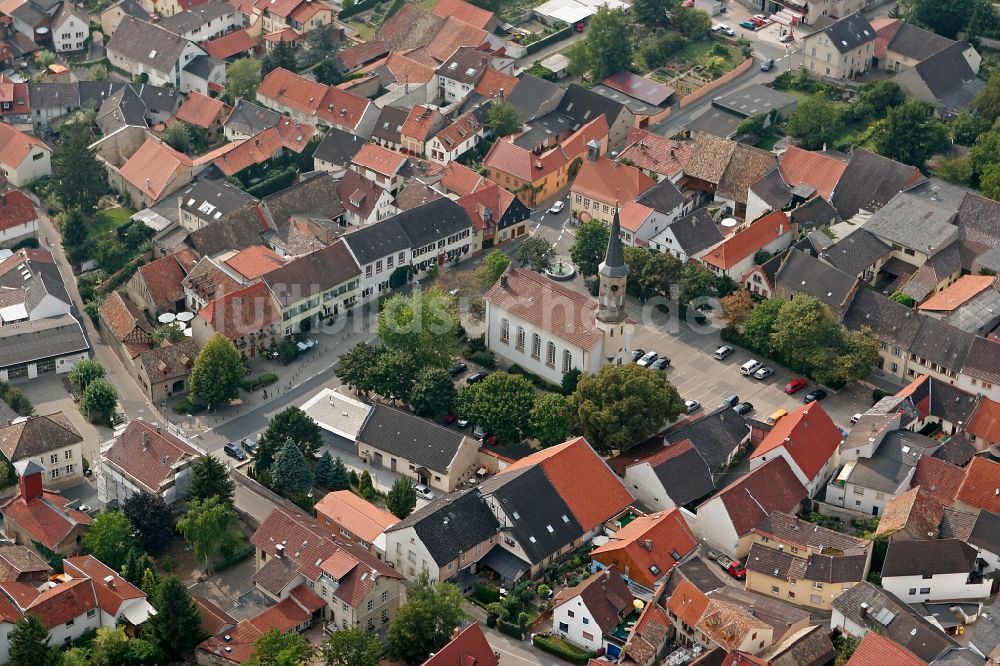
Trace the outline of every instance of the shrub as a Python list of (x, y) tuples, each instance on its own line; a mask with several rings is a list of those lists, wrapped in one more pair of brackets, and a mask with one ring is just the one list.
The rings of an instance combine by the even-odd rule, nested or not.
[(241, 387), (248, 392), (252, 392), (258, 389), (276, 382), (278, 378), (274, 373), (266, 373), (256, 378), (247, 379), (241, 380)]
[(182, 399), (173, 405), (172, 409), (177, 413), (195, 414), (205, 410), (205, 405), (190, 400), (190, 397), (187, 396)]
[(723, 342), (742, 345), (742, 337), (736, 327), (727, 325), (720, 332), (720, 337)]
[(517, 639), (518, 640), (523, 640), (523, 633), (522, 629), (518, 624), (502, 620), (497, 621), (497, 628), (500, 632)]
[(492, 352), (486, 351), (481, 352), (477, 351), (467, 355), (467, 359), (488, 369), (496, 369), (496, 362)]
[(893, 394), (877, 388), (874, 389), (872, 394), (873, 404), (878, 402), (883, 398)]
[(476, 352), (487, 351), (487, 346), (485, 340), (485, 336), (482, 335), (468, 340), (468, 355)]
[(537, 634), (532, 637), (532, 642), (535, 647), (575, 664), (586, 665), (594, 653), (585, 651), (572, 645), (557, 637), (541, 634)]
[(499, 589), (492, 585), (484, 583), (477, 583), (473, 594), (474, 598), (483, 603), (488, 605), (499, 601), (500, 597)]
[(213, 569), (215, 573), (221, 572), (223, 570), (231, 567), (245, 560), (254, 555), (255, 547), (252, 543), (245, 546), (228, 557), (223, 559), (214, 565)]

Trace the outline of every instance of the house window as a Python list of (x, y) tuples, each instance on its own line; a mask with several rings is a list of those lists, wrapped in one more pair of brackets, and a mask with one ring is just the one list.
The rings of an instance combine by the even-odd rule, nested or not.
[(916, 593), (916, 588), (909, 588), (908, 593), (910, 595), (915, 595)]
[(926, 594), (930, 594), (931, 592), (931, 588), (927, 587), (923, 588), (920, 588), (920, 594), (924, 595)]
[(60, 477), (60, 470), (56, 469), (54, 469), (50, 471), (50, 479), (55, 479)]
[(564, 350), (563, 357), (563, 366), (562, 370), (563, 374), (568, 373), (572, 366), (572, 353), (568, 350)]
[(509, 321), (504, 318), (501, 322), (501, 341), (504, 343), (509, 343)]
[(367, 624), (367, 629), (370, 631), (374, 629), (374, 618), (369, 618)]
[(537, 334), (533, 334), (532, 339), (532, 349), (531, 356), (536, 359), (540, 359), (541, 347), (541, 337)]
[(810, 595), (810, 601), (811, 603), (818, 604), (822, 602), (822, 597), (819, 595)]
[(525, 343), (525, 332), (523, 327), (518, 326), (517, 328), (516, 349), (523, 352)]
[(388, 593), (387, 591), (383, 591), (381, 597), (381, 602), (384, 603), (387, 601), (388, 597)]
[(880, 349), (884, 351), (887, 350), (888, 346), (887, 342), (885, 341), (880, 341)]
[(374, 600), (369, 599), (367, 603), (367, 609), (369, 612), (373, 610), (374, 606)]
[(779, 590), (778, 586), (772, 586), (771, 589), (772, 594), (779, 594), (780, 590)]
[(590, 621), (588, 617), (584, 617), (582, 618), (582, 622), (584, 625), (588, 625)]
[(366, 266), (366, 277), (370, 278), (373, 274), (373, 270), (371, 265), (367, 265), (369, 266)]
[(53, 464), (57, 464), (59, 459), (58, 454), (51, 454), (50, 457), (50, 463)]
[(88, 609), (86, 616), (89, 618), (93, 618), (96, 614), (96, 609), (90, 609), (89, 611)]
[(65, 623), (66, 628), (74, 626), (75, 622), (75, 619), (71, 619)]
[(855, 484), (852, 488), (853, 493), (857, 495), (864, 495), (864, 488), (856, 485)]
[(575, 612), (572, 610), (568, 610), (567, 613), (569, 618), (575, 618)]
[(73, 457), (72, 450), (70, 449), (66, 449), (63, 454), (64, 460), (71, 460)]
[(65, 466), (65, 472), (67, 475), (71, 475), (74, 473), (75, 469), (75, 465), (74, 464), (70, 464)]
[(568, 632), (568, 624), (563, 622), (559, 622), (559, 631), (564, 633)]
[(550, 342), (547, 345), (547, 364), (551, 367), (555, 367), (556, 355), (556, 349), (554, 343)]
[(388, 615), (388, 611), (384, 609), (383, 608), (381, 615), (381, 617), (383, 622), (388, 622), (389, 617)]

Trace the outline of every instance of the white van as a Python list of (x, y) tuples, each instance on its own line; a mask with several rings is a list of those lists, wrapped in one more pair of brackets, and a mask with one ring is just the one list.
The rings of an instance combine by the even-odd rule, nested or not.
[(749, 376), (756, 372), (763, 364), (759, 361), (752, 359), (741, 366), (740, 371), (741, 375), (745, 376)]

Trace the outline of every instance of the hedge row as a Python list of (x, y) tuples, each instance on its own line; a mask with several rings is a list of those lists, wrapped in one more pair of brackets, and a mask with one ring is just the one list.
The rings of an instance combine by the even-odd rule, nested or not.
[(275, 175), (261, 181), (252, 186), (248, 187), (246, 191), (253, 196), (260, 198), (264, 197), (287, 188), (293, 183), (298, 171), (294, 165), (289, 167)]
[(532, 642), (535, 647), (575, 664), (579, 664), (585, 666), (594, 655), (594, 653), (588, 652), (570, 645), (561, 639), (546, 635), (537, 634), (532, 637)]
[(521, 375), (531, 381), (533, 385), (542, 390), (560, 393), (562, 392), (561, 386), (554, 385), (537, 375), (528, 371), (516, 364), (513, 364), (508, 371), (511, 374)]
[(573, 34), (573, 26), (568, 26), (526, 46), (526, 53), (531, 54), (535, 53), (544, 47), (567, 38)]
[(518, 624), (502, 620), (497, 620), (497, 628), (500, 632), (519, 640), (523, 640), (524, 637), (522, 628)]
[(338, 18), (342, 20), (353, 16), (378, 6), (384, 0), (361, 0), (350, 7), (346, 7), (339, 12)]
[(243, 548), (217, 563), (214, 567), (214, 572), (217, 573), (236, 565), (254, 555), (255, 551), (255, 545), (249, 544)]
[(245, 391), (250, 392), (254, 391), (258, 389), (276, 382), (278, 378), (274, 373), (266, 373), (256, 378), (247, 379), (241, 380), (241, 386)]

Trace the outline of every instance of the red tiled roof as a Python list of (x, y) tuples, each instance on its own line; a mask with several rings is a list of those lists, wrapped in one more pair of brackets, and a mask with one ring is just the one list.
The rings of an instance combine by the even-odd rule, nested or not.
[(256, 641), (264, 634), (247, 620), (240, 622), (233, 627), (222, 631), (199, 644), (198, 649), (213, 654), (226, 661), (241, 664), (249, 660), (254, 654), (256, 650)]
[(139, 267), (138, 272), (149, 291), (154, 306), (158, 312), (174, 312), (177, 302), (184, 299), (184, 294), (182, 282), (186, 274), (173, 255), (168, 255)]
[[(91, 555), (87, 555), (64, 559), (64, 572), (76, 578), (86, 577), (92, 579), (98, 603), (102, 610), (113, 616), (117, 616), (118, 611), (123, 603), (128, 600), (145, 598), (146, 594), (140, 589), (127, 581), (119, 574), (99, 560)], [(111, 581), (109, 586), (108, 580), (109, 576)]]
[(965, 275), (946, 288), (934, 294), (916, 307), (919, 311), (951, 312), (960, 307), (982, 292), (991, 288), (996, 280), (996, 276)]
[(400, 521), (394, 515), (377, 507), (350, 491), (345, 490), (327, 493), (315, 506), (316, 513), (318, 518), (328, 518), (364, 540), (371, 543), (389, 527)]
[(415, 85), (419, 85), (427, 83), (435, 77), (435, 68), (401, 53), (393, 52), (383, 64), (397, 81)]
[[(7, 102), (11, 107), (7, 109), (0, 109), (0, 116), (28, 113), (31, 109), (30, 104), (29, 83), (15, 83), (3, 75), (0, 75), (0, 102)], [(0, 58), (7, 59), (13, 57), (13, 53), (7, 44), (0, 44)]]
[(692, 153), (691, 143), (673, 140), (643, 129), (631, 128), (627, 136), (624, 149), (619, 156), (619, 160), (628, 160), (638, 168), (657, 173), (672, 179), (682, 172)]
[(808, 479), (814, 479), (838, 448), (843, 437), (837, 427), (819, 402), (812, 402), (802, 406), (778, 421), (760, 443), (751, 455), (751, 459), (765, 456), (782, 445)]
[(758, 220), (745, 229), (731, 236), (705, 254), (702, 259), (706, 263), (724, 270), (731, 268), (784, 235), (790, 233), (791, 229), (787, 214), (781, 211), (775, 211)]
[(468, 24), (485, 30), (495, 18), (494, 13), (476, 6), (464, 0), (442, 0), (433, 8), (432, 13), (442, 18), (453, 17)]
[(602, 114), (570, 136), (561, 144), (539, 155), (513, 143), (513, 136), (500, 139), (495, 142), (484, 160), (483, 165), (511, 175), (525, 182), (534, 182), (542, 179), (563, 167), (577, 157), (582, 157), (586, 150), (586, 144), (591, 140), (606, 142), (608, 131), (607, 118)]
[(628, 201), (619, 211), (619, 220), (622, 229), (635, 233), (654, 211), (651, 209), (635, 201)]
[(242, 53), (248, 52), (256, 47), (257, 43), (255, 39), (251, 37), (246, 29), (241, 29), (203, 43), (201, 46), (210, 56), (221, 59), (226, 59)]
[(223, 262), (248, 280), (253, 280), (284, 265), (285, 261), (275, 252), (265, 245), (252, 245), (234, 254)]
[(945, 506), (949, 507), (953, 505), (961, 485), (965, 478), (965, 469), (939, 459), (928, 456), (924, 456), (918, 461), (910, 487), (921, 486)]
[(344, 49), (338, 52), (336, 57), (340, 61), (344, 68), (349, 70), (382, 58), (390, 52), (388, 45), (382, 40), (375, 39), (370, 41), (354, 45)]
[(682, 577), (668, 600), (667, 609), (675, 615), (684, 623), (693, 627), (699, 622), (708, 605), (709, 599), (705, 594), (686, 579)]
[(902, 20), (885, 17), (876, 17), (870, 20), (870, 24), (876, 33), (876, 37), (874, 45), (874, 57), (881, 60), (885, 58), (887, 47), (902, 24)]
[(104, 456), (106, 460), (113, 463), (145, 489), (154, 494), (159, 492), (161, 484), (172, 477), (174, 473), (173, 466), (186, 457), (200, 457), (201, 453), (174, 435), (154, 425), (138, 419), (133, 419), (117, 438)]
[(184, 122), (207, 129), (226, 112), (227, 106), (221, 100), (209, 97), (195, 91), (191, 91), (178, 110), (175, 117)]
[(210, 600), (202, 596), (196, 594), (192, 594), (192, 598), (199, 609), (202, 619), (200, 627), (206, 633), (212, 635), (218, 634), (227, 628), (236, 625), (237, 621)]
[(876, 631), (868, 631), (848, 661), (846, 666), (927, 666), (927, 663), (899, 644)]
[(590, 531), (631, 504), (632, 498), (619, 479), (594, 451), (583, 437), (578, 437), (562, 444), (551, 447), (520, 459), (500, 472), (504, 473), (539, 465), (552, 485), (569, 508), (585, 532)]
[(56, 492), (44, 491), (42, 496), (26, 502), (19, 493), (0, 508), (6, 520), (16, 524), (33, 538), (52, 550), (56, 550), (78, 524), (87, 525), (92, 523), (91, 517), (85, 513), (64, 507), (70, 501)]
[[(457, 202), (466, 210), (473, 222), (473, 227), (479, 230), (489, 227), (494, 227), (502, 217), (515, 199), (514, 194), (490, 181), (486, 181), (489, 185), (477, 189), (474, 193), (459, 198)], [(485, 219), (487, 209), (491, 212), (489, 222)]]
[(827, 200), (831, 198), (833, 191), (847, 167), (847, 163), (819, 152), (814, 153), (791, 145), (782, 156), (779, 162), (779, 170), (786, 183), (792, 187), (801, 184), (806, 184), (815, 188), (820, 196)]
[[(618, 565), (620, 552), (627, 554), (627, 559), (622, 558), (621, 562), (631, 562), (634, 567), (629, 575), (631, 579), (648, 588), (652, 589), (659, 580), (668, 574), (680, 560), (686, 557), (698, 547), (698, 541), (680, 511), (676, 509), (637, 518), (611, 536), (608, 543), (591, 551), (591, 558), (607, 566)], [(647, 547), (647, 541), (652, 541), (652, 547)], [(659, 573), (651, 573), (654, 568)]]
[(189, 157), (152, 138), (147, 138), (143, 144), (127, 161), (120, 169), (121, 175), (132, 185), (156, 202), (163, 195), (172, 178), (183, 168), (190, 168), (193, 164)]
[[(115, 337), (117, 341), (122, 343), (127, 351), (133, 359), (149, 349), (151, 330), (145, 319), (132, 302), (116, 291), (110, 294), (100, 305), (98, 309), (100, 318)], [(130, 337), (134, 338), (126, 341)]]
[(221, 333), (231, 340), (236, 340), (250, 333), (255, 333), (281, 321), (281, 314), (276, 307), (266, 285), (261, 281), (244, 288), (225, 294), (219, 298), (211, 301), (198, 312), (198, 316), (209, 323), (215, 331)]
[(293, 109), (307, 113), (315, 113), (320, 106), (328, 87), (317, 82), (309, 80), (283, 68), (277, 68), (265, 76), (258, 88), (258, 97), (274, 100)]
[(987, 398), (983, 397), (969, 421), (966, 429), (968, 433), (980, 438), (991, 444), (1000, 442), (1000, 404)]
[(456, 162), (450, 162), (447, 166), (440, 183), (448, 193), (454, 193), (461, 197), (471, 194), (480, 188), (489, 186), (492, 181), (468, 167)]
[(703, 504), (721, 499), (735, 530), (740, 537), (750, 533), (762, 520), (773, 512), (794, 513), (800, 501), (809, 495), (785, 459), (779, 456), (767, 462), (738, 479)]
[(957, 493), (956, 498), (959, 502), (1000, 515), (1000, 464), (983, 457), (974, 457), (966, 469), (965, 478)]
[(263, 41), (274, 43), (278, 43), (283, 41), (293, 45), (297, 41), (303, 36), (299, 32), (290, 26), (285, 26), (282, 29), (268, 33), (263, 36)]
[(407, 158), (403, 155), (373, 143), (366, 143), (352, 159), (352, 163), (380, 174), (391, 177), (403, 166)]
[(607, 203), (618, 202), (622, 204), (633, 200), (654, 186), (655, 182), (638, 168), (612, 161), (604, 156), (594, 160), (585, 160), (579, 170), (571, 189), (573, 193)]
[(223, 155), (214, 159), (213, 163), (225, 176), (232, 176), (252, 166), (262, 164), (275, 157), (284, 148), (277, 127), (269, 127), (252, 138), (243, 141), (234, 148)]
[(37, 137), (27, 134), (6, 123), (0, 123), (0, 164), (15, 167), (21, 164), (34, 149), (42, 149), (51, 154), (51, 150)]
[(475, 91), (481, 95), (488, 97), (503, 96), (507, 97), (519, 82), (518, 78), (508, 74), (499, 71), (489, 66), (475, 87)]
[(432, 41), (426, 47), (434, 59), (440, 63), (445, 61), (451, 57), (457, 49), (463, 46), (472, 47), (478, 47), (487, 41), (489, 34), (484, 30), (452, 16), (448, 16)]
[(326, 601), (311, 589), (303, 584), (301, 584), (289, 592), (291, 598), (292, 598), (309, 613), (313, 613), (321, 609), (326, 605)]
[(97, 608), (97, 600), (94, 588), (94, 584), (90, 579), (82, 578), (59, 584), (52, 588), (42, 591), (26, 610), (25, 614), (36, 615), (49, 630), (53, 629), (84, 614), (89, 610)]
[(303, 152), (309, 142), (317, 130), (311, 125), (296, 121), (283, 115), (275, 126), (283, 147), (298, 154)]
[(288, 17), (290, 14), (303, 0), (256, 0), (255, 5), (260, 12), (266, 11), (273, 15), (281, 17)]
[(313, 17), (321, 11), (330, 11), (331, 7), (321, 0), (307, 0), (301, 3), (289, 14), (289, 18), (301, 25), (306, 26)]
[(420, 141), (426, 141), (434, 130), (444, 121), (444, 117), (435, 109), (415, 104), (410, 110), (400, 130), (401, 137), (410, 138)]
[(480, 625), (476, 622), (472, 622), (447, 644), (421, 665), (424, 666), (498, 666), (500, 662), (492, 647), (488, 642)]
[(27, 224), (38, 219), (38, 214), (30, 198), (19, 190), (13, 190), (0, 196), (0, 230), (8, 230), (18, 226)]

